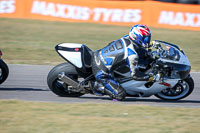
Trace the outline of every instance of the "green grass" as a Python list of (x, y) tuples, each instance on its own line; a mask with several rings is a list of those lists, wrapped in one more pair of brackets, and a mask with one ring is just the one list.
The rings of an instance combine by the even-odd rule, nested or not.
[[(64, 61), (58, 55), (54, 50), (55, 45), (59, 43), (64, 42), (82, 43), (87, 45), (93, 50), (102, 48), (106, 45), (111, 41), (119, 38), (128, 33), (131, 27), (129, 26), (115, 26), (98, 24), (86, 23), (74, 23), (60, 22), (48, 21), (32, 20), (16, 19), (0, 18), (0, 47), (3, 51), (4, 55), (3, 57), (7, 63), (22, 64), (43, 64), (54, 65)], [(173, 43), (178, 44), (185, 52), (189, 58), (192, 65), (192, 71), (200, 71), (200, 51), (200, 32), (195, 31), (179, 30), (160, 29), (156, 28), (150, 28), (152, 33), (152, 40), (162, 40)]]
[(119, 103), (113, 104), (97, 104), (89, 103), (75, 104), (53, 103), (12, 101), (6, 100), (0, 100), (0, 131), (3, 133), (199, 133), (200, 129), (199, 125), (200, 123), (200, 108), (160, 107), (153, 106), (133, 105), (123, 105)]

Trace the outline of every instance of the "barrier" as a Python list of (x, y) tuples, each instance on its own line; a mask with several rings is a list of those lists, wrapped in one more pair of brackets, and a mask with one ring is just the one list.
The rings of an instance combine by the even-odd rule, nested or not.
[(140, 23), (145, 24), (151, 27), (181, 29), (193, 30), (200, 31), (200, 5), (190, 5), (169, 3), (165, 3), (153, 1), (113, 1), (81, 0), (46, 0), (0, 0), (0, 17), (19, 18), (33, 19), (50, 20), (56, 21), (79, 22), (101, 23), (103, 24), (126, 25), (132, 25)]

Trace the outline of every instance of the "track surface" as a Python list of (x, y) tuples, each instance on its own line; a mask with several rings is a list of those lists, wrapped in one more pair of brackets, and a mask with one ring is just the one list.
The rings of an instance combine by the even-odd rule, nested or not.
[[(93, 95), (85, 95), (81, 97), (77, 98), (72, 98), (60, 97), (52, 93), (48, 88), (46, 81), (47, 76), (48, 72), (52, 69), (53, 66), (30, 65), (29, 65), (9, 65), (10, 73), (10, 74), (7, 80), (1, 85), (0, 86), (0, 99), (13, 99), (29, 101), (40, 101), (53, 102), (74, 103), (82, 103), (86, 102), (99, 103), (114, 103), (106, 96), (102, 97), (98, 97)], [(144, 98), (126, 98), (126, 100), (122, 102), (119, 103), (124, 104), (136, 104), (151, 105), (158, 106), (179, 107), (200, 107), (200, 73), (191, 73), (193, 78), (195, 82), (195, 88), (192, 94), (186, 98), (182, 100), (174, 102), (169, 102), (161, 100), (153, 96), (152, 97)]]

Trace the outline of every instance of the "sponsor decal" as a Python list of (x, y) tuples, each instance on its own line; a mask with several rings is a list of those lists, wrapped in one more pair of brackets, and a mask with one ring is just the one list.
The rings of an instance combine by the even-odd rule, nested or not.
[(51, 2), (39, 1), (34, 1), (33, 4), (32, 8), (31, 13), (36, 14), (38, 14), (46, 16), (50, 16), (64, 18), (73, 19), (84, 20), (88, 20), (89, 18), (89, 9), (88, 7), (72, 6), (74, 5), (60, 4)]
[(187, 26), (196, 27), (200, 27), (200, 13), (196, 13), (182, 12), (165, 11), (164, 11), (161, 11), (160, 16), (158, 22), (160, 24), (176, 25), (179, 26)]
[(1, 0), (0, 3), (0, 14), (3, 13), (14, 13), (16, 8), (15, 7), (15, 0)]
[(134, 23), (141, 21), (141, 10), (137, 9), (115, 9), (99, 8), (94, 8), (93, 10), (94, 14), (93, 19), (95, 21), (99, 21), (102, 16), (102, 20), (105, 22), (109, 21), (114, 22), (136, 22)]
[(40, 14), (40, 15), (56, 17), (69, 19), (84, 20), (90, 20), (90, 19), (94, 21), (113, 22), (133, 22), (135, 23), (140, 21), (141, 19), (141, 10), (139, 9), (117, 9), (99, 8), (97, 7), (92, 9), (88, 7), (84, 6), (78, 6), (65, 4), (61, 4), (50, 2), (34, 0), (31, 12), (33, 14)]

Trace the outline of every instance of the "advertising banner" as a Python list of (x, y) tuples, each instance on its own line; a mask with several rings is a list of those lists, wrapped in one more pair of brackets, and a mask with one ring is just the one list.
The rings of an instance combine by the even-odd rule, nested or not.
[(183, 4), (167, 3), (152, 1), (113, 1), (81, 0), (21, 0), (0, 0), (0, 17), (20, 18), (33, 19), (50, 20), (55, 21), (78, 22), (100, 23), (105, 24), (124, 25), (145, 24), (151, 27), (165, 28), (178, 29), (184, 29), (200, 31), (200, 5), (189, 5)]

